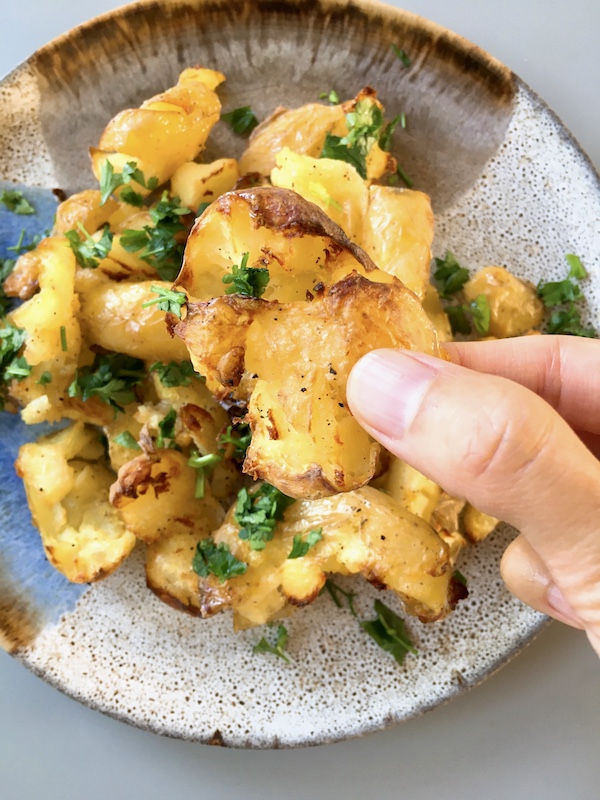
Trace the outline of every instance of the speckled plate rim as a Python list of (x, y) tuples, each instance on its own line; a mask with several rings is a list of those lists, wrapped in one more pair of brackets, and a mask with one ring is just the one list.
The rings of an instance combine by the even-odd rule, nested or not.
[[(509, 74), (516, 85), (526, 92), (539, 109), (539, 113), (549, 115), (561, 137), (576, 150), (587, 170), (595, 179), (596, 187), (600, 192), (600, 178), (591, 161), (559, 118), (525, 83), (480, 48), (457, 35), (415, 14), (384, 5), (374, 0), (361, 0), (350, 4), (368, 12), (374, 9), (378, 14), (421, 26), (437, 37), (443, 37), (454, 46), (467, 52), (480, 64), (484, 65), (505, 78)], [(366, 725), (359, 731), (350, 732), (345, 735), (328, 737), (302, 744), (319, 744), (365, 734), (388, 727), (418, 716), (446, 702), (465, 691), (478, 685), (510, 661), (544, 629), (548, 622), (547, 618), (541, 616), (530, 628), (526, 636), (508, 652), (501, 653), (495, 661), (489, 663), (444, 698), (435, 700), (429, 704), (424, 703), (413, 711), (410, 716), (396, 717), (392, 713), (385, 724)], [(39, 50), (24, 63), (49, 55), (71, 41), (72, 37), (103, 26), (107, 21), (122, 15), (135, 15), (141, 7), (162, 7), (162, 2), (142, 1), (103, 14), (58, 37)], [(126, 715), (108, 711), (99, 704), (82, 697), (65, 685), (51, 679), (16, 652), (15, 656), (36, 674), (63, 692), (114, 718), (131, 723)], [(195, 740), (211, 744), (224, 744), (216, 737), (181, 737), (159, 727), (148, 726), (148, 729), (162, 735)], [(336, 0), (319, 5), (338, 8), (344, 4)], [(277, 747), (276, 743), (270, 742), (263, 744), (250, 743), (252, 747)], [(7, 75), (6, 81), (20, 68)], [(302, 0), (295, 5), (303, 5)], [(270, 4), (266, 2), (262, 4), (266, 7)]]

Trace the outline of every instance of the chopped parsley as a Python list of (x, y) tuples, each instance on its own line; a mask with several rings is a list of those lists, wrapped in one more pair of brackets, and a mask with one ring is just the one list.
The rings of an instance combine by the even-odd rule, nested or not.
[(339, 105), (340, 101), (339, 97), (336, 91), (333, 89), (328, 92), (323, 92), (319, 94), (319, 99), (327, 99), (330, 104), (335, 105)]
[(45, 231), (44, 235), (38, 234), (33, 235), (30, 242), (25, 242), (26, 230), (23, 228), (20, 233), (19, 239), (15, 245), (5, 248), (9, 251), (17, 255), (34, 250), (44, 237), (50, 234), (49, 230)]
[(198, 542), (192, 565), (193, 570), (201, 577), (206, 578), (212, 573), (222, 583), (231, 578), (243, 575), (247, 570), (247, 564), (235, 557), (225, 543), (216, 544), (210, 539), (205, 539)]
[(434, 273), (434, 277), (437, 283), (438, 289), (441, 297), (447, 298), (461, 290), (469, 278), (469, 270), (461, 266), (452, 252), (448, 251), (443, 259), (435, 258), (436, 269)]
[(225, 113), (221, 114), (221, 119), (228, 124), (235, 133), (240, 135), (249, 134), (257, 127), (259, 123), (257, 118), (249, 106), (244, 106)]
[(219, 436), (218, 445), (222, 448), (229, 444), (234, 445), (233, 458), (237, 461), (242, 462), (245, 458), (246, 452), (251, 443), (252, 433), (250, 426), (246, 423), (238, 423), (236, 426), (229, 425), (224, 433)]
[(238, 294), (258, 298), (262, 297), (269, 281), (269, 271), (265, 268), (255, 268), (247, 266), (250, 253), (246, 252), (243, 255), (240, 265), (233, 265), (231, 273), (227, 274), (222, 277), (222, 282), (228, 286), (225, 291), (226, 294)]
[(379, 145), (382, 150), (389, 151), (391, 144), (391, 138), (398, 124), (400, 124), (404, 119), (404, 124), (400, 126), (405, 128), (405, 115), (400, 115), (395, 117), (383, 127), (379, 139)]
[(453, 572), (452, 576), (455, 581), (464, 586), (467, 586), (467, 580), (465, 576), (457, 569)]
[(101, 195), (100, 206), (105, 204), (118, 187), (125, 186), (120, 195), (120, 199), (127, 204), (139, 207), (143, 206), (143, 196), (132, 188), (129, 184), (133, 181), (152, 192), (158, 185), (158, 178), (152, 177), (146, 182), (145, 177), (135, 161), (127, 162), (123, 168), (122, 172), (115, 172), (112, 164), (107, 158), (102, 164), (99, 182)]
[(103, 226), (103, 231), (99, 239), (96, 239), (87, 232), (81, 222), (78, 225), (80, 233), (74, 229), (68, 231), (64, 234), (68, 241), (69, 245), (75, 256), (78, 264), (83, 268), (96, 268), (101, 260), (105, 259), (109, 254), (112, 246), (113, 234), (110, 230), (108, 225)]
[(547, 324), (546, 330), (547, 334), (557, 334), (572, 335), (590, 338), (597, 338), (597, 330), (590, 326), (586, 327), (582, 324), (580, 311), (576, 305), (577, 302), (584, 299), (584, 295), (578, 284), (571, 279), (583, 280), (589, 276), (579, 257), (574, 254), (567, 254), (565, 257), (570, 269), (567, 278), (563, 280), (538, 284), (537, 293), (546, 307), (553, 309)]
[(1, 192), (0, 196), (0, 202), (10, 211), (18, 215), (32, 215), (36, 213), (35, 209), (31, 204), (24, 196), (22, 192), (17, 190), (9, 190)]
[(202, 456), (197, 449), (192, 449), (186, 465), (193, 467), (196, 471), (195, 498), (200, 499), (204, 498), (205, 492), (205, 481), (208, 473), (212, 471), (217, 464), (222, 460), (222, 456), (218, 454), (214, 454), (210, 453)]
[(301, 533), (293, 537), (293, 543), (292, 548), (288, 556), (288, 559), (294, 559), (304, 557), (312, 547), (322, 540), (323, 536), (321, 528), (309, 531), (305, 541), (303, 541)]
[(101, 355), (97, 354), (92, 365), (79, 368), (76, 372), (75, 378), (68, 388), (68, 397), (79, 397), (85, 402), (96, 396), (117, 411), (124, 411), (124, 406), (136, 400), (134, 388), (143, 382), (144, 376), (144, 361), (117, 353)]
[(337, 595), (344, 597), (353, 616), (358, 617), (353, 604), (357, 593), (350, 591), (346, 591), (333, 582), (329, 577), (325, 583), (324, 590), (327, 590), (336, 606), (341, 609), (343, 604)]
[(4, 282), (13, 271), (16, 261), (12, 259), (0, 259), (0, 315), (3, 315), (9, 307), (11, 303), (11, 299), (6, 295), (3, 286)]
[(396, 44), (392, 44), (391, 48), (395, 55), (402, 63), (405, 68), (411, 67), (411, 61), (405, 50), (401, 48)]
[(127, 449), (136, 450), (141, 450), (140, 446), (130, 431), (124, 431), (118, 435), (114, 438), (114, 442), (118, 445)]
[(483, 335), (487, 334), (489, 331), (491, 312), (488, 299), (485, 294), (480, 294), (473, 301), (468, 304), (450, 305), (444, 308), (450, 322), (453, 333), (467, 334), (471, 333), (471, 321), (478, 334)]
[(187, 361), (178, 362), (172, 361), (168, 363), (155, 362), (150, 366), (149, 371), (156, 372), (162, 385), (168, 388), (179, 386), (187, 386), (191, 385), (193, 377), (197, 377), (191, 362)]
[(389, 141), (395, 125), (390, 130), (388, 134), (384, 133), (391, 123), (384, 128), (383, 112), (376, 102), (369, 100), (359, 100), (354, 109), (346, 114), (346, 121), (348, 132), (345, 137), (341, 137), (328, 133), (320, 157), (344, 161), (354, 166), (364, 180), (367, 176), (366, 159), (373, 146), (378, 143), (383, 135), (384, 142)]
[(4, 377), (6, 381), (13, 379), (20, 381), (29, 376), (31, 373), (32, 368), (26, 360), (24, 356), (19, 356), (11, 360), (4, 370)]
[(263, 483), (256, 491), (251, 494), (244, 488), (239, 491), (234, 515), (235, 520), (240, 525), (239, 538), (248, 541), (252, 550), (263, 550), (267, 542), (272, 540), (277, 522), (281, 520), (286, 508), (295, 501), (281, 492), (275, 487), (267, 483)]
[(62, 352), (68, 352), (68, 346), (66, 330), (66, 326), (60, 326), (60, 334), (61, 346)]
[[(27, 335), (25, 330), (16, 327), (4, 319), (2, 321), (3, 325), (0, 329), (0, 379), (3, 383), (7, 383), (14, 379), (20, 381), (27, 377), (31, 374), (31, 367), (23, 356), (17, 354), (25, 342)], [(0, 411), (4, 406), (0, 398)]]
[(277, 630), (277, 638), (274, 646), (270, 644), (264, 636), (253, 649), (253, 654), (266, 653), (270, 653), (282, 659), (288, 663), (290, 663), (290, 659), (285, 652), (288, 641), (288, 632), (284, 625), (279, 624)]
[(181, 205), (178, 197), (169, 198), (168, 192), (164, 191), (157, 205), (148, 211), (153, 225), (146, 225), (140, 230), (132, 229), (124, 230), (119, 241), (127, 252), (138, 253), (140, 259), (154, 267), (162, 280), (171, 281), (175, 279), (181, 267), (184, 249), (184, 244), (178, 240), (178, 235), (185, 231), (186, 227), (181, 221), (182, 217), (192, 213), (190, 209)]
[(46, 385), (52, 382), (52, 376), (50, 372), (48, 371), (44, 371), (39, 378), (36, 383), (39, 385)]
[(398, 664), (402, 663), (408, 652), (415, 654), (418, 652), (411, 641), (404, 623), (401, 618), (380, 600), (375, 600), (376, 620), (360, 621), (361, 627), (370, 635), (381, 648), (392, 655)]
[(196, 216), (201, 216), (212, 203), (212, 201), (204, 201), (206, 202), (202, 202), (198, 208)]
[(156, 447), (159, 449), (171, 448), (178, 449), (175, 440), (175, 427), (177, 419), (176, 409), (172, 408), (158, 424), (158, 435), (156, 439)]
[(396, 170), (396, 174), (409, 189), (413, 188), (414, 182), (408, 175), (401, 165), (397, 163)]
[(142, 309), (154, 305), (158, 305), (159, 310), (171, 313), (181, 319), (181, 308), (187, 301), (187, 297), (185, 293), (172, 289), (169, 290), (159, 286), (153, 285), (151, 290), (157, 297), (142, 304)]

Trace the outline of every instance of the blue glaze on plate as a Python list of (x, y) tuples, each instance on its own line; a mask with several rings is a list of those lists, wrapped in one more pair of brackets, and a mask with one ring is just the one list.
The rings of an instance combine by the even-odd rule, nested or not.
[[(55, 621), (66, 611), (72, 609), (87, 586), (73, 585), (47, 562), (37, 529), (33, 525), (21, 479), (15, 474), (14, 463), (20, 446), (25, 442), (34, 441), (52, 429), (47, 425), (26, 426), (15, 414), (0, 413), (0, 561), (1, 565), (0, 584), (7, 581), (9, 586), (0, 586), (0, 590), (13, 594), (35, 610), (37, 619), (46, 624)], [(36, 210), (35, 215), (16, 215), (0, 203), (0, 258), (15, 258), (15, 253), (7, 249), (17, 243), (24, 229), (24, 243), (30, 243), (33, 236), (52, 228), (58, 200), (51, 191), (43, 188), (21, 186), (0, 180), (0, 194), (5, 190), (19, 190)]]

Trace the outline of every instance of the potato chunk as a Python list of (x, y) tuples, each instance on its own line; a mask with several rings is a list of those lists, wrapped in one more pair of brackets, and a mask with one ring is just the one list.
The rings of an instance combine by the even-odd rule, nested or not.
[(16, 465), (17, 472), (23, 480), (34, 523), (38, 527), (47, 559), (72, 582), (83, 583), (95, 581), (107, 576), (117, 568), (134, 547), (136, 537), (129, 533), (108, 501), (108, 490), (114, 477), (100, 462), (103, 452), (95, 431), (79, 423), (32, 444), (26, 444), (20, 450)]
[(227, 159), (223, 158), (208, 164), (201, 164), (194, 162), (187, 162), (178, 167), (171, 179), (171, 194), (180, 198), (181, 204), (196, 211), (202, 203), (211, 203), (222, 194), (233, 189), (239, 177), (238, 165), (235, 159)]
[(521, 335), (542, 324), (544, 316), (544, 307), (542, 301), (537, 297), (534, 285), (521, 280), (502, 267), (490, 266), (479, 270), (464, 286), (464, 295), (468, 302), (475, 300), (481, 294), (487, 298), (490, 309), (489, 335), (494, 337), (503, 338)]
[[(360, 574), (378, 586), (392, 589), (404, 602), (408, 612), (427, 622), (442, 618), (454, 607), (460, 593), (454, 586), (448, 548), (428, 524), (407, 511), (393, 499), (371, 487), (314, 501), (304, 500), (290, 505), (276, 531), (275, 538), (261, 551), (251, 550), (247, 542), (239, 538), (239, 527), (231, 510), (221, 528), (214, 534), (214, 542), (226, 544), (235, 556), (249, 565), (246, 573), (221, 584), (213, 576), (200, 580), (201, 610), (204, 617), (228, 607), (234, 608), (234, 623), (237, 630), (265, 623), (280, 616), (294, 606), (300, 606), (312, 602), (320, 592), (329, 573)], [(322, 537), (302, 558), (288, 559), (296, 535), (305, 539), (309, 531), (321, 529)]]
[(436, 335), (414, 294), (397, 282), (390, 284), (374, 283), (354, 272), (312, 302), (281, 304), (248, 298), (218, 298), (207, 303), (189, 304), (187, 318), (174, 328), (187, 344), (196, 369), (206, 376), (208, 387), (217, 386), (223, 393), (241, 385), (244, 374), (248, 376), (247, 388), (251, 391), (246, 419), (254, 431), (244, 464), (244, 472), (272, 483), (289, 496), (315, 498), (358, 488), (370, 480), (375, 473), (379, 448), (348, 412), (345, 393), (346, 382), (351, 368), (363, 354), (378, 347), (399, 347), (437, 354)]

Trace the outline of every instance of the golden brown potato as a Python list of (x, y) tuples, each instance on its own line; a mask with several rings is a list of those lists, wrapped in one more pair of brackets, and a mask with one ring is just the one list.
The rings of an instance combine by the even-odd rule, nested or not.
[(501, 521), (497, 518), (493, 517), (484, 513), (467, 503), (464, 510), (462, 518), (462, 525), (465, 533), (472, 542), (479, 542), (487, 538)]
[(436, 331), (439, 343), (453, 341), (453, 336), (450, 322), (441, 302), (438, 291), (433, 285), (429, 284), (426, 289), (425, 295), (422, 299), (423, 309)]
[(107, 223), (113, 214), (117, 211), (119, 204), (110, 197), (105, 204), (101, 205), (101, 194), (99, 190), (88, 189), (71, 196), (59, 205), (56, 212), (55, 229), (57, 233), (63, 234), (71, 230), (77, 230), (80, 224), (90, 234), (94, 233)]
[(220, 385), (222, 393), (238, 387), (245, 372), (253, 382), (247, 418), (254, 435), (244, 463), (244, 472), (272, 483), (289, 496), (315, 498), (363, 486), (375, 473), (379, 448), (347, 411), (345, 389), (350, 369), (363, 354), (378, 347), (400, 347), (437, 354), (435, 334), (414, 294), (398, 283), (378, 284), (354, 273), (328, 289), (323, 296), (310, 302), (281, 304), (248, 298), (227, 297), (188, 306), (188, 317), (174, 329), (186, 342), (196, 369), (206, 376), (209, 388)]
[[(380, 588), (390, 588), (403, 599), (408, 612), (426, 621), (442, 618), (453, 608), (459, 596), (451, 576), (448, 548), (427, 523), (403, 509), (394, 499), (370, 487), (314, 501), (305, 500), (294, 503), (287, 509), (283, 522), (278, 524), (274, 539), (262, 550), (252, 550), (247, 542), (239, 538), (239, 528), (232, 509), (221, 527), (214, 535), (214, 542), (226, 544), (236, 558), (248, 564), (246, 573), (222, 583), (213, 577), (200, 580), (201, 614), (207, 617), (229, 606), (234, 608), (234, 623), (237, 630), (274, 620), (293, 607), (311, 603), (322, 589), (328, 573), (360, 574)], [(311, 530), (321, 530), (322, 537), (303, 557), (288, 559), (296, 535), (304, 541)]]
[(162, 449), (150, 454), (144, 453), (134, 458), (119, 469), (117, 480), (110, 489), (110, 502), (117, 509), (125, 527), (138, 538), (148, 544), (158, 541), (161, 537), (193, 531), (201, 538), (209, 531), (217, 528), (223, 519), (224, 513), (220, 504), (206, 489), (205, 498), (195, 498), (196, 471), (187, 464), (187, 456), (173, 449)]
[[(99, 180), (103, 163), (108, 160), (116, 172), (121, 172), (125, 163), (135, 161), (147, 180), (155, 176), (160, 184), (168, 180), (179, 166), (196, 158), (202, 149), (212, 128), (219, 119), (221, 104), (213, 88), (224, 79), (223, 74), (204, 69), (186, 69), (180, 76), (177, 85), (145, 101), (140, 108), (122, 111), (109, 122), (100, 139), (98, 148), (91, 151), (94, 175)], [(132, 181), (131, 187), (139, 193), (148, 194), (147, 189)]]
[(534, 285), (521, 280), (502, 267), (488, 266), (477, 272), (464, 286), (464, 295), (468, 302), (475, 300), (481, 294), (487, 298), (490, 309), (490, 318), (489, 333), (491, 337), (503, 338), (521, 335), (542, 324), (544, 313), (543, 302), (537, 297)]
[(100, 463), (103, 453), (96, 431), (79, 423), (32, 444), (26, 444), (20, 450), (16, 465), (17, 472), (23, 479), (34, 523), (39, 530), (46, 555), (49, 561), (72, 582), (85, 583), (99, 580), (114, 571), (133, 549), (135, 537), (125, 529), (117, 514), (108, 501), (108, 490), (114, 476)]
[(159, 281), (145, 281), (137, 283), (121, 283), (105, 280), (91, 285), (80, 292), (81, 310), (80, 318), (83, 334), (88, 344), (98, 345), (108, 350), (122, 353), (145, 360), (166, 362), (188, 360), (187, 349), (179, 339), (171, 337), (165, 323), (165, 312), (160, 310), (156, 304), (143, 309), (143, 304), (157, 298), (151, 291), (151, 286), (160, 286), (168, 290), (172, 284)]
[(4, 281), (2, 287), (6, 296), (27, 300), (33, 296), (37, 291), (39, 287), (39, 273), (41, 269), (41, 262), (36, 249), (22, 253), (17, 259), (12, 271)]
[(397, 277), (423, 301), (429, 282), (434, 223), (430, 199), (426, 194), (417, 191), (374, 185), (369, 188), (366, 215), (363, 224), (363, 234), (359, 242), (380, 269)]
[(196, 211), (204, 203), (210, 203), (224, 193), (233, 189), (239, 177), (239, 172), (236, 160), (223, 158), (208, 164), (201, 164), (194, 162), (187, 162), (178, 167), (171, 179), (171, 194), (180, 198), (181, 204)]
[(441, 495), (441, 488), (434, 482), (400, 459), (393, 457), (389, 468), (383, 479), (379, 483), (379, 487), (388, 493), (403, 507), (413, 514), (429, 522)]
[(318, 207), (291, 190), (264, 186), (227, 193), (214, 202), (195, 223), (187, 243), (182, 269), (175, 283), (175, 287), (182, 288), (194, 299), (205, 300), (225, 294), (224, 276), (230, 274), (234, 265), (240, 265), (243, 255), (248, 252), (247, 267), (268, 268), (269, 280), (263, 296), (265, 300), (275, 299), (281, 302), (305, 299), (356, 270), (375, 281), (392, 284), (393, 277), (377, 268), (368, 255), (349, 239), (341, 228)]

